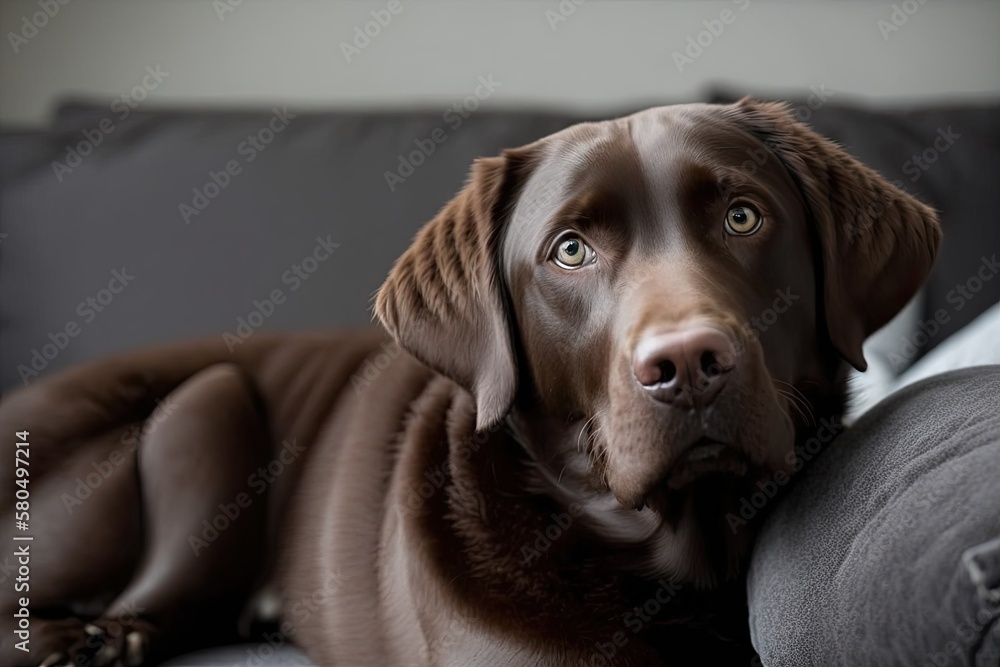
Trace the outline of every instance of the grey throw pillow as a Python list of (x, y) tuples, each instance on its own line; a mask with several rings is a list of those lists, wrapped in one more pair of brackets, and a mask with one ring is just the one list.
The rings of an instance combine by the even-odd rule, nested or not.
[(751, 564), (748, 587), (752, 639), (764, 666), (954, 666), (997, 667), (1000, 663), (1000, 366), (982, 366), (938, 375), (898, 391), (866, 414), (802, 471), (788, 495), (778, 501), (762, 528)]

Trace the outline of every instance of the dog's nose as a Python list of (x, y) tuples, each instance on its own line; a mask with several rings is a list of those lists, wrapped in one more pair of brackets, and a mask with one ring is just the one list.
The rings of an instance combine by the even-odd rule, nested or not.
[(649, 335), (641, 339), (636, 347), (633, 362), (634, 374), (640, 384), (657, 400), (680, 407), (702, 407), (711, 403), (717, 396), (727, 381), (735, 362), (732, 342), (724, 333), (707, 325)]

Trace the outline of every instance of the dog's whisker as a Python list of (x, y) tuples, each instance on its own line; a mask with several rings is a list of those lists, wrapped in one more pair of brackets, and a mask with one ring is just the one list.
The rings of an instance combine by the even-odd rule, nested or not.
[(587, 441), (590, 446), (593, 442), (593, 435), (589, 430), (589, 426), (606, 410), (599, 410), (589, 419), (584, 423), (578, 435), (576, 444), (577, 451), (583, 452), (581, 438), (586, 431), (588, 433), (588, 437)]
[(791, 388), (793, 395), (798, 396), (805, 405), (811, 406), (810, 402), (804, 393), (797, 387), (788, 383), (782, 382)]
[(803, 406), (800, 400), (799, 400), (793, 395), (785, 394), (790, 401), (791, 405), (793, 405), (798, 414), (802, 416), (803, 420), (808, 424), (813, 425), (815, 424), (815, 420), (811, 410), (808, 405)]
[(794, 421), (791, 417), (789, 409), (790, 403), (786, 396), (779, 391), (779, 395), (785, 398), (784, 404), (779, 403), (779, 409), (783, 416), (790, 422), (794, 423)]
[(786, 407), (783, 411), (790, 422), (795, 422), (791, 416), (791, 408), (800, 416), (802, 420), (808, 422), (809, 419), (802, 409), (794, 399), (787, 394), (780, 392), (782, 396), (786, 399)]
[(774, 381), (784, 385), (790, 388), (791, 393), (795, 396), (799, 397), (805, 404), (809, 405), (809, 400), (801, 390), (796, 386), (784, 381), (775, 379)]
[(794, 403), (796, 408), (809, 424), (814, 425), (816, 423), (811, 404), (802, 392), (795, 386), (781, 380), (773, 379), (773, 382), (779, 384), (787, 386), (790, 391), (781, 389), (780, 387), (775, 386), (775, 390)]
[(569, 462), (562, 467), (557, 478), (557, 484), (561, 483), (562, 479), (562, 477), (565, 471), (569, 464)]
[(784, 400), (783, 404), (779, 402), (779, 408), (783, 415), (790, 423), (794, 424), (795, 420), (791, 416), (789, 409), (794, 408), (799, 415), (806, 421), (808, 421), (808, 419), (800, 406), (795, 399), (795, 397), (778, 387), (775, 387), (775, 391)]

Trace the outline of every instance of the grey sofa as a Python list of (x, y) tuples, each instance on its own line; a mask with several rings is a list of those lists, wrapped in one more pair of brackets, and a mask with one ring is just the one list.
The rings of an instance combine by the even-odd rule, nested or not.
[[(532, 112), (474, 113), (457, 125), (441, 111), (300, 113), (283, 105), (258, 111), (133, 112), (125, 118), (101, 104), (66, 103), (46, 131), (0, 131), (0, 389), (6, 390), (74, 363), (124, 349), (206, 334), (248, 336), (258, 331), (369, 325), (370, 297), (418, 227), (460, 187), (471, 159), (530, 141), (584, 118), (571, 114)], [(997, 665), (1000, 570), (1000, 437), (996, 424), (1000, 371), (980, 368), (910, 387), (880, 405), (818, 455), (788, 493), (771, 505), (749, 577), (751, 630), (765, 665)], [(954, 289), (968, 284), (984, 257), (1000, 251), (1000, 226), (993, 221), (1000, 164), (1000, 105), (954, 105), (895, 112), (874, 112), (833, 100), (813, 109), (806, 100), (795, 102), (803, 118), (875, 168), (941, 211), (946, 240), (913, 326), (932, 320), (941, 308), (950, 315), (906, 357), (910, 364), (1000, 300), (1000, 280), (982, 280), (957, 309)], [(257, 644), (220, 655), (184, 658), (178, 664), (303, 664), (296, 653)], [(949, 645), (970, 613), (977, 624), (954, 650)], [(447, 139), (430, 153), (424, 140), (439, 128)], [(318, 245), (333, 249), (325, 261), (308, 260)]]

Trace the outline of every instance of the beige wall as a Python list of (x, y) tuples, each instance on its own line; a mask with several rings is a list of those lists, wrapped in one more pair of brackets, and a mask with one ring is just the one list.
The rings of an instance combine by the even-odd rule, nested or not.
[[(35, 125), (45, 123), (56, 101), (75, 94), (109, 102), (143, 82), (147, 65), (170, 74), (149, 89), (147, 105), (224, 105), (286, 103), (298, 106), (449, 104), (474, 92), (478, 76), (491, 74), (501, 84), (490, 104), (498, 106), (571, 105), (583, 110), (617, 109), (655, 101), (679, 101), (700, 97), (709, 82), (731, 82), (746, 90), (803, 92), (820, 84), (844, 98), (860, 97), (881, 105), (952, 96), (1000, 97), (1000, 1), (896, 0), (915, 10), (897, 30), (884, 35), (877, 21), (891, 21), (893, 2), (740, 0), (716, 2), (584, 2), (552, 29), (550, 21), (560, 2), (426, 2), (403, 0), (388, 24), (348, 63), (339, 44), (353, 40), (355, 28), (371, 20), (370, 11), (387, 8), (389, 0), (374, 3), (295, 0), (68, 0), (0, 0), (0, 123)], [(9, 33), (23, 30), (22, 17), (41, 12), (40, 3), (60, 8), (15, 54)], [(702, 35), (704, 51), (679, 71), (673, 57), (704, 29), (703, 20), (722, 33), (717, 36)], [(219, 7), (228, 2), (237, 5), (220, 16)]]

